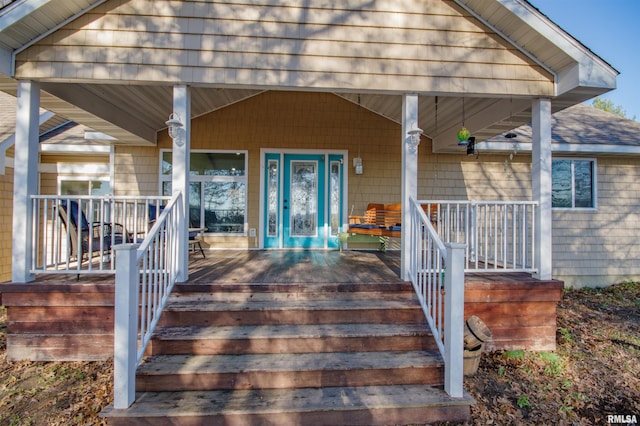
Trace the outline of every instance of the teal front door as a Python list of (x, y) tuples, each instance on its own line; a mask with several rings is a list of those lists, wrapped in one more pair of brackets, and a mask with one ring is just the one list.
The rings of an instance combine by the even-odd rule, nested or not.
[(342, 217), (342, 155), (310, 154), (267, 154), (265, 172), (265, 217), (264, 242), (265, 248), (337, 248), (337, 238)]

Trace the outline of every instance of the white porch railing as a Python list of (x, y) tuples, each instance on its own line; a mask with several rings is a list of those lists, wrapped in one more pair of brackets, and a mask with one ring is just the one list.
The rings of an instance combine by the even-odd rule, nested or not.
[(464, 304), (464, 255), (465, 245), (458, 243), (443, 243), (420, 203), (412, 199), (410, 207), (411, 226), (413, 230), (410, 240), (410, 254), (409, 269), (411, 281), (429, 325), (445, 363), (445, 392), (454, 397), (463, 397), (463, 350)]
[(161, 206), (168, 202), (171, 197), (143, 197), (139, 196), (125, 197), (61, 196), (49, 196), (38, 195), (32, 196), (33, 218), (31, 273), (71, 273), (78, 274), (115, 273), (115, 261), (112, 248), (118, 244), (140, 241), (146, 236), (152, 223), (160, 213)]
[(114, 344), (114, 408), (121, 409), (129, 407), (135, 400), (135, 376), (137, 366), (141, 360), (170, 294), (176, 281), (178, 260), (179, 225), (183, 219), (184, 213), (181, 208), (182, 194), (177, 194), (167, 205), (141, 244), (123, 244), (115, 247), (118, 266), (116, 273)]
[(481, 271), (486, 272), (498, 270), (502, 272), (535, 272), (535, 216), (537, 203), (532, 201), (517, 202), (485, 201), (419, 201), (424, 207), (435, 226), (442, 241), (466, 244), (466, 271)]

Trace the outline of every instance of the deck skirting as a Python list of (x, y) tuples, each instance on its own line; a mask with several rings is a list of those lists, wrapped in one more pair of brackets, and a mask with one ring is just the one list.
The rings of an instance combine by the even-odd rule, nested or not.
[(467, 274), (465, 282), (465, 319), (473, 315), (478, 316), (492, 331), (492, 339), (486, 344), (485, 349), (490, 351), (502, 349), (508, 350), (517, 349), (525, 349), (535, 351), (552, 351), (556, 349), (556, 312), (557, 304), (562, 298), (563, 282), (556, 280), (541, 281), (533, 279), (527, 274), (500, 274), (496, 273), (486, 274)]
[[(113, 356), (114, 290), (113, 276), (83, 277), (77, 282), (75, 277), (41, 279), (33, 283), (0, 285), (2, 300), (7, 310), (7, 359), (11, 361), (27, 359), (43, 361), (106, 360)], [(467, 274), (465, 285), (465, 318), (476, 314), (492, 331), (493, 337), (485, 349), (492, 350), (501, 349), (554, 350), (556, 343), (556, 307), (562, 296), (563, 283), (557, 280), (541, 281), (533, 279), (528, 274)], [(187, 287), (208, 287), (221, 285), (216, 283), (190, 282)], [(241, 283), (228, 283), (224, 285), (244, 285)], [(339, 286), (348, 286), (353, 284), (344, 283)], [(396, 282), (385, 285), (400, 285)], [(281, 282), (277, 286), (288, 285)]]

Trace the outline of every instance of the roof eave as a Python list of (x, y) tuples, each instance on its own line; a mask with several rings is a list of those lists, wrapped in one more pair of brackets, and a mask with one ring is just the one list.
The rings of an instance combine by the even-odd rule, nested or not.
[[(514, 45), (552, 72), (556, 79), (556, 96), (562, 97), (568, 95), (567, 100), (580, 99), (579, 102), (589, 99), (616, 88), (616, 78), (619, 72), (608, 63), (585, 46), (557, 25), (526, 0), (454, 0), (465, 9), (479, 11), (474, 14), (489, 26), (494, 28)], [(515, 26), (525, 25), (555, 46), (559, 54), (567, 55), (571, 63), (560, 68), (545, 61), (542, 57), (542, 52), (536, 52), (536, 45), (526, 46), (521, 46), (516, 40), (512, 40), (508, 35)], [(495, 3), (511, 13), (512, 19), (497, 20)], [(543, 48), (548, 49), (548, 45)]]

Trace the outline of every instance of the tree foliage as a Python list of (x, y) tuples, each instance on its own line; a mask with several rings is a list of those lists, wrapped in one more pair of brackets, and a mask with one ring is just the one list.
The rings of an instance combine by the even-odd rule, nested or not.
[[(592, 101), (592, 106), (599, 109), (616, 114), (624, 118), (631, 118), (627, 116), (627, 112), (621, 105), (617, 105), (613, 103), (610, 99), (605, 99), (597, 97)], [(631, 119), (635, 120), (635, 116)]]

